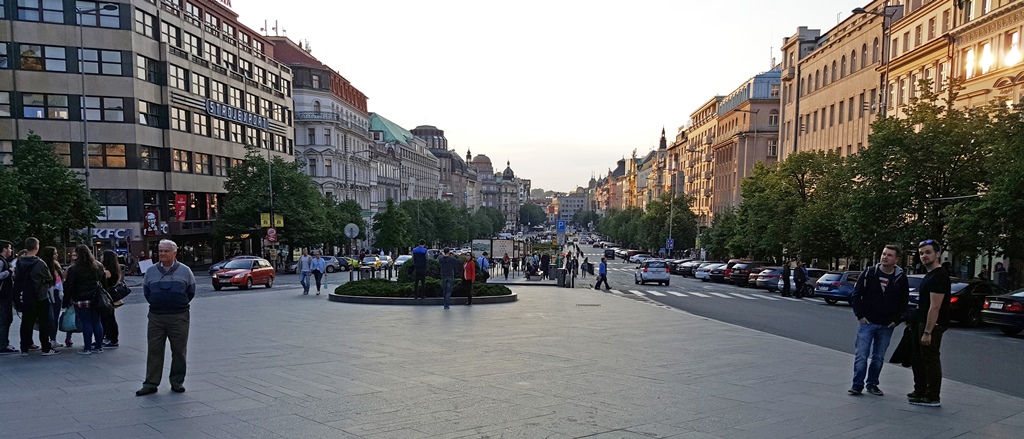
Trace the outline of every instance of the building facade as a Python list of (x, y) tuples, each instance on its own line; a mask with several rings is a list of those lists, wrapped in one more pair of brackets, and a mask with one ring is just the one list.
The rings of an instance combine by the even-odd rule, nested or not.
[(1024, 65), (1021, 61), (1021, 33), (1024, 27), (1024, 2), (1004, 0), (968, 1), (964, 10), (952, 9), (952, 13), (957, 20), (950, 33), (953, 44), (953, 75), (963, 79), (963, 88), (956, 105), (971, 107), (982, 105), (995, 101), (1018, 104), (1024, 96)]
[(441, 199), (447, 200), (457, 207), (463, 207), (474, 209), (478, 205), (477, 200), (478, 195), (477, 186), (478, 177), (476, 173), (460, 155), (454, 151), (448, 149), (448, 142), (442, 130), (430, 125), (421, 125), (409, 131), (415, 136), (425, 141), (430, 152), (439, 160), (440, 182), (439, 190)]
[(93, 231), (97, 248), (137, 253), (155, 250), (160, 238), (174, 239), (179, 245), (179, 259), (189, 264), (207, 264), (227, 252), (259, 250), (259, 233), (246, 238), (214, 236), (214, 227), (220, 211), (228, 169), (241, 161), (249, 144), (272, 156), (292, 160), (294, 143), (292, 123), (291, 70), (274, 60), (274, 44), (239, 22), (237, 14), (222, 2), (210, 0), (135, 0), (117, 3), (58, 1), (0, 2), (0, 43), (7, 61), (0, 66), (0, 99), (8, 111), (0, 111), (0, 160), (8, 164), (15, 140), (34, 132), (53, 145), (67, 167), (81, 171), (89, 162), (90, 171), (87, 183), (104, 210)]
[(704, 227), (710, 226), (713, 220), (714, 193), (713, 188), (714, 168), (713, 163), (714, 157), (712, 147), (715, 141), (718, 128), (718, 108), (723, 98), (722, 96), (715, 96), (706, 102), (691, 115), (686, 132), (687, 145), (686, 150), (686, 167), (684, 171), (685, 179), (684, 192), (694, 200), (690, 208), (697, 217), (699, 226)]
[(370, 133), (375, 149), (390, 154), (393, 150), (398, 157), (400, 188), (395, 201), (399, 202), (409, 199), (438, 199), (439, 175), (439, 161), (429, 150), (425, 141), (415, 136), (407, 130), (376, 113), (370, 113)]

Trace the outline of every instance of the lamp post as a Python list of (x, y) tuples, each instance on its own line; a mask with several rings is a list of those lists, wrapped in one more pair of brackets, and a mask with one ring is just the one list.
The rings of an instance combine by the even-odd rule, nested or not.
[[(92, 198), (90, 179), (90, 156), (87, 123), (88, 117), (85, 107), (86, 93), (86, 79), (84, 67), (84, 21), (82, 15), (86, 13), (94, 13), (102, 10), (113, 11), (118, 9), (117, 5), (108, 3), (99, 8), (81, 9), (75, 8), (79, 27), (79, 69), (82, 93), (81, 97), (82, 127), (84, 154), (85, 182), (86, 188), (90, 198)], [(90, 221), (87, 231), (87, 235), (90, 247), (93, 245), (92, 222)]]
[(880, 95), (879, 99), (880, 109), (880, 115), (883, 119), (887, 114), (888, 83), (890, 48), (890, 37), (891, 19), (899, 10), (900, 6), (894, 6), (891, 14), (889, 11), (890, 6), (886, 6), (883, 12), (868, 11), (861, 7), (856, 8), (852, 10), (852, 14), (864, 14), (878, 16), (883, 18), (882, 25), (882, 56), (881, 61), (884, 65), (883, 74), (880, 89)]

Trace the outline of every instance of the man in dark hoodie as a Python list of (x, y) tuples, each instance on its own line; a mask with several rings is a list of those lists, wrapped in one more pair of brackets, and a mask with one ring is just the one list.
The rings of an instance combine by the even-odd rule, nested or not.
[(23, 313), (20, 330), (21, 342), (21, 356), (27, 356), (32, 348), (34, 327), (38, 322), (41, 348), (43, 357), (58, 354), (51, 344), (48, 337), (50, 325), (55, 324), (51, 320), (52, 309), (49, 299), (49, 288), (53, 285), (54, 281), (47, 264), (37, 256), (39, 249), (39, 239), (31, 237), (25, 240), (26, 255), (19, 257), (15, 271), (14, 290), (15, 303)]
[[(856, 343), (853, 384), (848, 393), (852, 395), (860, 395), (865, 388), (865, 375), (867, 392), (880, 397), (884, 393), (878, 388), (880, 372), (884, 363), (884, 357), (894, 329), (899, 323), (908, 303), (909, 289), (908, 280), (902, 269), (896, 265), (899, 255), (899, 247), (887, 244), (883, 250), (878, 264), (865, 270), (858, 279), (851, 298), (851, 305), (859, 322)], [(867, 364), (870, 356), (870, 366)]]
[(137, 397), (156, 393), (161, 380), (165, 354), (165, 346), (169, 342), (171, 350), (171, 365), (169, 379), (172, 391), (179, 393), (186, 391), (183, 384), (186, 373), (186, 353), (190, 322), (189, 304), (195, 295), (196, 284), (194, 276), (190, 268), (176, 261), (177, 244), (170, 240), (160, 240), (158, 247), (159, 263), (152, 266), (146, 271), (143, 281), (143, 289), (145, 297), (150, 306), (148, 317), (148, 347), (146, 377), (142, 388), (136, 392)]

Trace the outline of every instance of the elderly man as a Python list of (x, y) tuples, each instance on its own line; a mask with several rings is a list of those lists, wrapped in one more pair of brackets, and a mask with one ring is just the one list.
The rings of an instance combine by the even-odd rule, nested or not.
[(159, 263), (149, 268), (145, 274), (143, 282), (144, 295), (150, 306), (148, 317), (148, 349), (146, 375), (142, 389), (136, 392), (137, 397), (155, 393), (161, 381), (166, 343), (169, 341), (171, 349), (171, 368), (169, 376), (172, 391), (179, 393), (186, 391), (183, 385), (186, 372), (186, 352), (189, 329), (189, 304), (195, 294), (196, 285), (194, 275), (190, 269), (176, 260), (177, 244), (170, 240), (160, 240), (158, 249)]

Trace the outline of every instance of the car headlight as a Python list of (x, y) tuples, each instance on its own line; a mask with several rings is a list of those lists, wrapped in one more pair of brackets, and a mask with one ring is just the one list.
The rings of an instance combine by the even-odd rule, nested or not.
[(217, 280), (218, 277), (214, 274), (213, 276), (212, 274), (212, 279), (215, 280)]
[(239, 273), (234, 276), (234, 278), (241, 278), (245, 277), (246, 273)]

